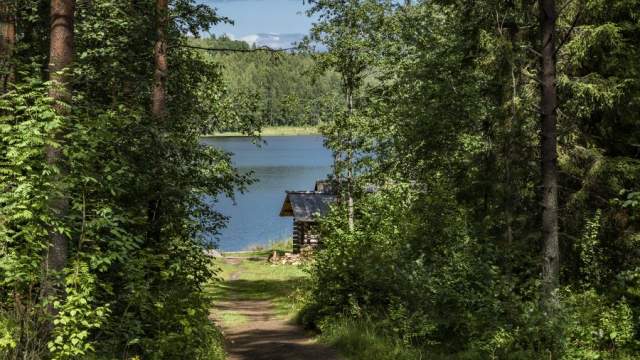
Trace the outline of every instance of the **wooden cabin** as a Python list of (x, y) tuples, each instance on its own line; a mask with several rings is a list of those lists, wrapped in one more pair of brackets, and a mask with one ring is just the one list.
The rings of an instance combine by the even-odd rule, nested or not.
[(318, 218), (327, 214), (330, 208), (330, 205), (336, 201), (336, 196), (330, 193), (323, 191), (287, 191), (280, 215), (284, 217), (293, 217), (293, 249), (294, 253), (298, 253), (303, 247), (316, 247), (321, 242), (316, 228)]

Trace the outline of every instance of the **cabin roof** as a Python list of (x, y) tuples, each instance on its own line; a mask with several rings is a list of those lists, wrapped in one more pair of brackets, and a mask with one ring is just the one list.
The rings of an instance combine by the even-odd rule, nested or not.
[(310, 222), (314, 222), (318, 216), (323, 216), (328, 213), (330, 205), (336, 201), (336, 196), (334, 195), (318, 192), (298, 192), (288, 191), (281, 210), (280, 215), (284, 217), (289, 216), (293, 216), (295, 221)]

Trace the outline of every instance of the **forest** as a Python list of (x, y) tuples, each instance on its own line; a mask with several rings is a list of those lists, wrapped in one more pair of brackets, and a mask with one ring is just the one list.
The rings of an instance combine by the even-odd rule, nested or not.
[[(209, 60), (222, 66), (222, 75), (235, 108), (246, 119), (252, 119), (252, 123), (264, 126), (316, 126), (325, 119), (326, 109), (344, 106), (344, 98), (342, 94), (340, 77), (333, 71), (318, 71), (309, 52), (263, 51), (246, 52), (257, 47), (251, 46), (244, 41), (232, 40), (224, 36), (216, 38), (214, 34), (210, 38), (190, 39), (193, 46), (208, 48), (244, 50), (244, 52), (207, 51), (204, 56)], [(243, 130), (231, 124), (225, 130), (232, 131)]]
[(3, 0), (0, 9), (0, 358), (10, 359), (225, 359), (224, 336), (208, 316), (214, 300), (204, 288), (218, 276), (218, 264), (202, 251), (211, 247), (204, 234), (217, 234), (228, 219), (215, 209), (215, 200), (247, 188), (253, 179), (235, 170), (228, 152), (200, 144), (200, 136), (230, 129), (256, 135), (263, 124), (318, 124), (334, 160), (332, 179), (339, 192), (337, 203), (320, 222), (321, 246), (307, 265), (308, 280), (299, 290), (299, 322), (339, 348), (347, 359), (638, 359), (640, 352), (640, 0), (306, 0), (315, 22), (308, 37), (291, 53), (260, 49), (223, 38), (196, 39), (228, 18), (193, 0)]
[(203, 202), (203, 194), (217, 198), (244, 186), (248, 181), (231, 167), (228, 153), (198, 144), (200, 135), (213, 132), (238, 117), (224, 99), (228, 99), (220, 68), (195, 50), (187, 48), (189, 37), (204, 31), (223, 20), (213, 9), (190, 0), (126, 1), (22, 0), (1, 2), (0, 11), (2, 20), (0, 129), (0, 359), (218, 359), (224, 357), (219, 331), (208, 318), (211, 301), (201, 288), (215, 276), (215, 269), (202, 251), (207, 244), (201, 234), (216, 232), (225, 220)]

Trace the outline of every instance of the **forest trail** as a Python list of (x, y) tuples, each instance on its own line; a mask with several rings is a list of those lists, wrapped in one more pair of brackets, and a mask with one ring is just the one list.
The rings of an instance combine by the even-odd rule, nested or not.
[(335, 360), (340, 359), (336, 351), (317, 342), (314, 337), (292, 321), (292, 316), (295, 312), (295, 307), (292, 303), (292, 298), (298, 283), (305, 278), (299, 267), (288, 265), (269, 265), (264, 257), (226, 257), (221, 259), (223, 282), (215, 286), (214, 294), (216, 301), (212, 313), (212, 317), (222, 329), (226, 342), (226, 349), (230, 360)]

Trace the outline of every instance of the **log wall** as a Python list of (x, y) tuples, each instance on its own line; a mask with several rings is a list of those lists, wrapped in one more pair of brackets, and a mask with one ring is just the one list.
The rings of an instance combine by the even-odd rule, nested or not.
[(293, 232), (293, 249), (294, 253), (299, 253), (302, 248), (309, 246), (313, 247), (317, 247), (320, 241), (320, 236), (316, 232), (314, 228), (314, 224), (306, 222), (294, 221)]

